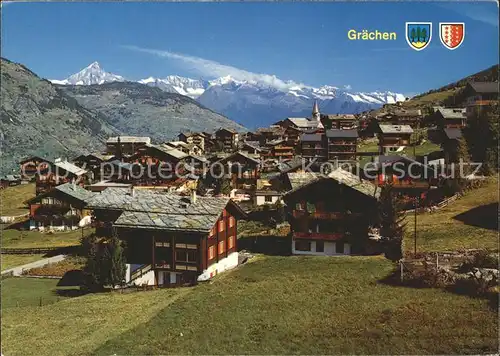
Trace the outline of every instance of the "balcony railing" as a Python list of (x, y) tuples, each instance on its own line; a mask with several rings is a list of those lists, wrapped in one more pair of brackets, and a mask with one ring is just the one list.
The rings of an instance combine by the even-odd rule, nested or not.
[(343, 233), (310, 233), (298, 232), (294, 232), (292, 235), (295, 240), (295, 238), (304, 239), (313, 239), (326, 240), (333, 241), (341, 239), (345, 236)]

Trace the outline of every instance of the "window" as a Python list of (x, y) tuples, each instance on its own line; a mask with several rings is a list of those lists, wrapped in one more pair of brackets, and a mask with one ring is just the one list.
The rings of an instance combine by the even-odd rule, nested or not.
[(211, 259), (215, 258), (215, 244), (214, 246), (210, 246), (208, 250), (208, 259), (211, 260)]
[(215, 225), (211, 230), (209, 236), (209, 238), (213, 238), (215, 234)]
[(344, 243), (342, 242), (337, 242), (336, 245), (336, 253), (343, 254), (344, 252)]
[(272, 196), (266, 195), (265, 198), (265, 202), (272, 202)]
[(233, 227), (235, 223), (235, 218), (231, 216), (229, 219), (229, 227)]
[(224, 230), (224, 221), (223, 219), (219, 221), (219, 232), (225, 231)]
[(224, 241), (220, 241), (218, 245), (218, 254), (223, 254), (225, 250), (225, 245)]
[(324, 252), (324, 242), (322, 241), (316, 241), (316, 252)]
[(233, 248), (234, 246), (235, 237), (234, 236), (230, 236), (228, 239), (227, 248), (228, 250)]
[(297, 240), (295, 242), (295, 250), (300, 251), (311, 251), (311, 242), (307, 241)]
[(176, 250), (176, 261), (181, 262), (197, 262), (197, 255), (196, 251), (192, 250)]
[(170, 243), (168, 242), (155, 242), (155, 246), (158, 247), (170, 247)]
[(176, 243), (175, 246), (176, 248), (193, 249), (197, 249), (197, 245), (195, 244), (188, 244), (180, 243)]

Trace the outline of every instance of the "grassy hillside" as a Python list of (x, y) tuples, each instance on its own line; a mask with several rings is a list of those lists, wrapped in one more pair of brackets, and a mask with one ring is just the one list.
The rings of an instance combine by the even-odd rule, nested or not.
[(35, 186), (34, 182), (29, 184), (10, 187), (0, 190), (0, 197), (2, 202), (0, 205), (0, 212), (2, 216), (15, 216), (23, 214), (28, 212), (28, 207), (23, 202), (35, 196)]
[(213, 282), (190, 288), (142, 292), (89, 295), (59, 302), (45, 307), (11, 308), (4, 311), (2, 323), (3, 352), (8, 355), (52, 355), (171, 354), (404, 354), (441, 353), (446, 354), (495, 352), (498, 347), (498, 326), (496, 312), (489, 307), (486, 301), (452, 294), (436, 289), (415, 289), (388, 285), (382, 281), (393, 270), (393, 265), (382, 257), (281, 257), (261, 256), (253, 259), (248, 264), (228, 273), (219, 275)]
[[(483, 248), (498, 249), (498, 177), (490, 179), (489, 183), (478, 189), (468, 192), (467, 195), (436, 212), (432, 213), (419, 214), (417, 218), (417, 251), (445, 251), (461, 249), (479, 249)], [(410, 214), (407, 218), (407, 226), (404, 244), (407, 251), (413, 251), (414, 221), (414, 216)]]

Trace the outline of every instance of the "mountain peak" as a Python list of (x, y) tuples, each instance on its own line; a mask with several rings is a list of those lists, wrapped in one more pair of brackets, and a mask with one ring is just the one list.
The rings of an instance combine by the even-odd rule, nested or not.
[(101, 69), (99, 62), (95, 61), (92, 63), (87, 67), (85, 68), (88, 69)]
[(67, 78), (63, 80), (51, 80), (54, 84), (71, 85), (89, 85), (100, 84), (117, 81), (125, 81), (125, 79), (121, 76), (110, 73), (103, 70), (98, 62), (95, 61), (77, 73), (72, 75)]

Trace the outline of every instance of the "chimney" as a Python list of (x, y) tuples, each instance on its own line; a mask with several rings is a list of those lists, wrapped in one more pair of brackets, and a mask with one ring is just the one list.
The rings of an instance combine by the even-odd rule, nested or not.
[(195, 189), (192, 189), (191, 192), (191, 204), (195, 204), (197, 200), (197, 193)]
[(72, 189), (75, 190), (76, 190), (76, 181), (74, 178), (72, 181)]
[(135, 197), (135, 191), (134, 186), (131, 186), (130, 189), (130, 196)]

